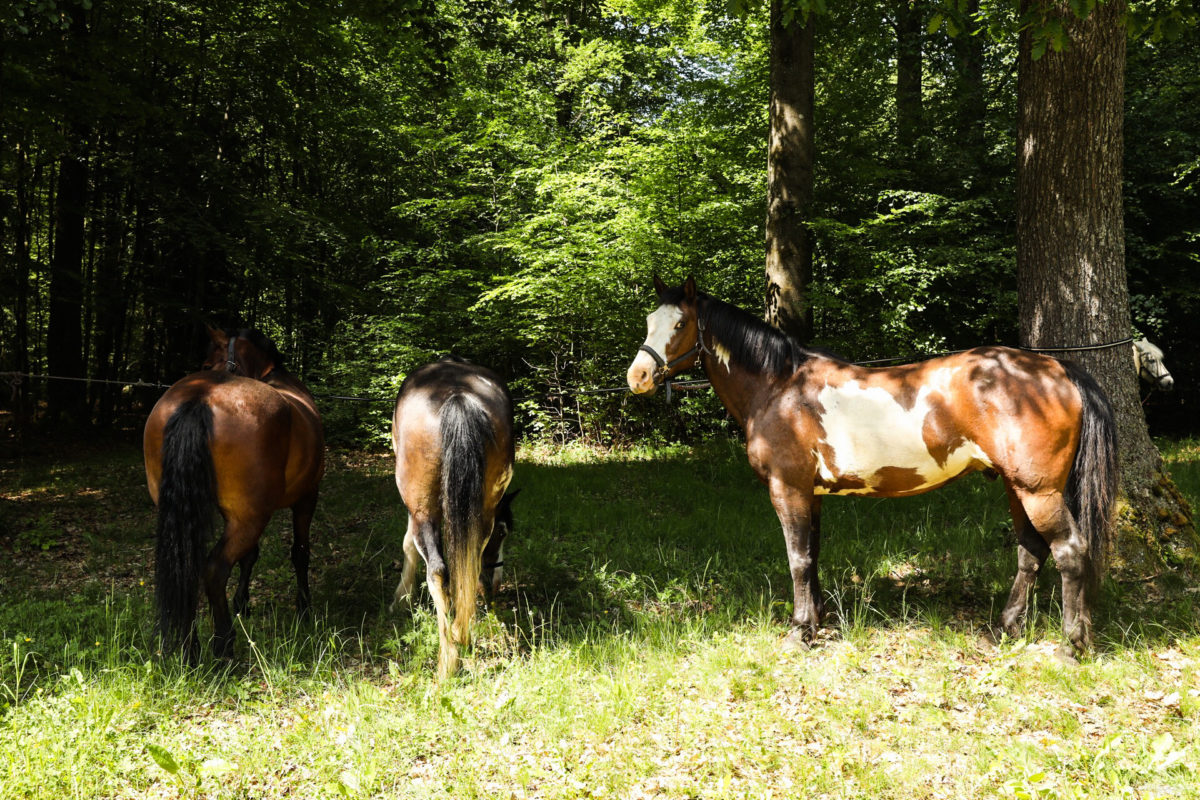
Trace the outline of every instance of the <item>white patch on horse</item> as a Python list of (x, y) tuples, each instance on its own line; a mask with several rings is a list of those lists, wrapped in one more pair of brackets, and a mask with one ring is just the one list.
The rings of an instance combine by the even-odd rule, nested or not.
[[(665, 304), (660, 306), (647, 317), (647, 327), (648, 333), (643, 345), (650, 347), (668, 362), (673, 358), (666, 351), (671, 340), (676, 332), (675, 327), (683, 316), (683, 311), (674, 305)], [(635, 390), (633, 378), (641, 370), (645, 370), (646, 374), (653, 375), (659, 366), (653, 357), (644, 350), (639, 350), (629, 368), (630, 386)], [(651, 388), (647, 383), (647, 390)]]
[(722, 343), (717, 341), (713, 343), (712, 351), (719, 362), (728, 370), (730, 365), (731, 351)]
[(669, 361), (671, 357), (665, 351), (676, 332), (675, 327), (683, 317), (683, 311), (676, 305), (663, 304), (647, 317), (647, 337), (644, 344), (654, 349), (660, 356)]
[[(942, 392), (950, 377), (951, 370), (938, 370), (927, 384), (920, 389), (912, 407), (906, 410), (895, 397), (881, 387), (865, 387), (855, 380), (839, 386), (825, 386), (816, 396), (824, 411), (819, 419), (825, 434), (823, 441), (832, 452), (833, 461), (840, 476), (858, 478), (867, 484), (862, 488), (839, 490), (837, 494), (872, 494), (885, 479), (878, 474), (883, 468), (911, 469), (920, 477), (920, 483), (908, 489), (913, 493), (940, 485), (974, 466), (992, 466), (990, 461), (976, 443), (967, 440), (948, 454), (943, 464), (939, 464), (927, 447), (923, 433), (926, 418), (931, 410), (930, 395)], [(818, 474), (826, 483), (834, 483), (838, 478), (822, 457), (818, 456)], [(816, 492), (830, 493), (818, 485)]]

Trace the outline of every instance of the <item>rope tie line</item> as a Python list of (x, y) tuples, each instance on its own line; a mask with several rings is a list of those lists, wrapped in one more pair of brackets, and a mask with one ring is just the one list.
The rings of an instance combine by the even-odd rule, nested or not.
[[(171, 384), (142, 381), (126, 381), (80, 377), (45, 375), (8, 371), (0, 373), (0, 379), (8, 380), (14, 402), (23, 379), (38, 380), (53, 380), (148, 388), (170, 389)], [(1135, 338), (1131, 336), (1122, 339), (1098, 344), (1063, 347), (1045, 347), (1015, 346), (1020, 350), (1039, 353), (1057, 353), (1097, 351), (1132, 344)], [(315, 399), (363, 402), (393, 402), (394, 397), (373, 397), (330, 394), (313, 394)], [(555, 390), (550, 393), (559, 396), (595, 396), (629, 391), (623, 386), (571, 392)], [(690, 380), (686, 381), (673, 381), (673, 387), (683, 389), (697, 389), (708, 388), (711, 384), (706, 380)], [(849, 362), (858, 366), (913, 360), (912, 356), (893, 357)], [(934, 358), (966, 352), (960, 349), (924, 355), (915, 358), (925, 359)], [(535, 398), (528, 396), (513, 398), (514, 402), (522, 402)]]
[[(1017, 345), (1013, 348), (1028, 352), (1043, 353), (1059, 353), (1097, 351), (1132, 344), (1135, 338), (1131, 336), (1122, 339), (1099, 344), (1064, 347), (1038, 347)], [(895, 357), (849, 362), (855, 365), (863, 366), (882, 363), (910, 360), (910, 357), (902, 356)], [(966, 348), (924, 355), (915, 358), (924, 359), (941, 357), (966, 352)]]

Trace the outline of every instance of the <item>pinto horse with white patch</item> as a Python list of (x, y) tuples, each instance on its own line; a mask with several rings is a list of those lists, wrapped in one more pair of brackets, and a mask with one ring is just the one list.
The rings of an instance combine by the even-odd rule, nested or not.
[(502, 572), (504, 540), (512, 528), (511, 502), (516, 493), (504, 493), (512, 476), (514, 452), (512, 399), (506, 386), (491, 370), (451, 356), (411, 372), (403, 382), (395, 407), (392, 430), (396, 483), (409, 516), (403, 544), (405, 560), (393, 607), (412, 599), (418, 553), (426, 564), (427, 584), (436, 609), (440, 641), (439, 676), (444, 678), (459, 669), (459, 649), (468, 647), (479, 587), (490, 593), (498, 586)]
[(824, 609), (818, 578), (821, 500), (825, 494), (898, 497), (924, 493), (977, 470), (998, 474), (1005, 483), (1018, 540), (1018, 572), (1002, 615), (1002, 627), (1013, 637), (1022, 632), (1029, 596), (1044, 560), (1052, 552), (1063, 580), (1063, 633), (1077, 651), (1085, 651), (1092, 641), (1089, 597), (1102, 568), (1118, 480), (1115, 433), (1110, 403), (1094, 380), (1077, 365), (1028, 351), (1001, 347), (983, 347), (914, 364), (885, 368), (863, 368), (804, 348), (772, 326), (735, 307), (697, 291), (691, 276), (681, 287), (669, 288), (655, 277), (659, 306), (647, 319), (648, 334), (626, 377), (635, 394), (653, 394), (659, 385), (692, 366), (701, 365), (720, 400), (745, 431), (749, 462), (767, 488), (783, 529), (794, 588), (793, 639), (808, 641), (816, 634)]

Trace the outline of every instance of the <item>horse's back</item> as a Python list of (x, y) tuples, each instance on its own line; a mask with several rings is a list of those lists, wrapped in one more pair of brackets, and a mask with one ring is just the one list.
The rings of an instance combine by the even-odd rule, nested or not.
[(511, 468), (513, 444), (511, 399), (504, 384), (491, 370), (468, 362), (445, 360), (426, 365), (411, 373), (402, 384), (393, 416), (392, 436), (393, 450), (396, 456), (396, 482), (408, 511), (436, 517), (440, 510), (442, 414), (447, 404), (455, 397), (478, 407), (487, 417), (491, 429), (487, 450), (487, 479), (490, 485), (508, 482), (502, 478)]
[(1032, 485), (1054, 474), (1054, 484), (1065, 482), (1079, 437), (1080, 395), (1061, 362), (1040, 354), (1004, 347), (984, 347), (899, 367), (869, 369), (822, 359), (796, 380), (796, 389), (778, 405), (792, 419), (801, 439), (812, 440), (818, 493), (898, 496), (925, 492), (970, 472), (994, 469), (1020, 485)]
[[(293, 443), (293, 405), (277, 391), (261, 381), (218, 371), (202, 371), (187, 376), (176, 383), (158, 401), (148, 418), (144, 440), (148, 480), (153, 498), (157, 496), (163, 433), (167, 423), (178, 408), (189, 400), (201, 400), (212, 412), (212, 436), (210, 447), (217, 486), (218, 501), (223, 513), (236, 516), (262, 516), (296, 501), (289, 493), (289, 460), (298, 449)], [(306, 458), (316, 464), (322, 463), (323, 445), (307, 442), (309, 453)]]

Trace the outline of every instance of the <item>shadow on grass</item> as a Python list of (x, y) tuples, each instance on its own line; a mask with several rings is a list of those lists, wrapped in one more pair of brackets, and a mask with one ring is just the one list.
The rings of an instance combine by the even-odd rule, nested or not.
[[(573, 646), (605, 636), (667, 640), (683, 631), (718, 631), (748, 620), (771, 620), (784, 632), (793, 599), (782, 537), (771, 503), (736, 442), (716, 442), (702, 447), (606, 457), (584, 452), (519, 461), (513, 486), (524, 489), (515, 507), (517, 527), (507, 550), (505, 584), (494, 605), (494, 617), (512, 639), (511, 653), (535, 646)], [(127, 445), (84, 451), (67, 460), (51, 456), (5, 462), (1, 502), (7, 519), (0, 543), (7, 565), (0, 592), (0, 640), (16, 645), (29, 674), (51, 675), (70, 666), (110, 667), (114, 659), (138, 663), (153, 654), (152, 561), (153, 509), (145, 492), (140, 453)], [(397, 660), (406, 667), (427, 668), (436, 656), (436, 633), (428, 607), (392, 616), (386, 611), (400, 573), (405, 518), (386, 455), (333, 452), (314, 524), (312, 578), (316, 623), (294, 624), (295, 580), (288, 557), (290, 512), (278, 512), (263, 539), (246, 627), (257, 643), (238, 633), (239, 662), (253, 669), (257, 657), (323, 663), (335, 650), (350, 661)], [(820, 569), (827, 599), (840, 613), (842, 627), (940, 626), (975, 632), (996, 621), (1015, 572), (1015, 546), (1001, 484), (973, 477), (932, 493), (909, 499), (826, 498)], [(1097, 613), (1099, 639), (1117, 646), (1167, 642), (1196, 629), (1195, 594), (1182, 589), (1147, 608), (1129, 588), (1107, 581)], [(1059, 623), (1058, 574), (1050, 563), (1039, 582), (1037, 630), (1053, 635)], [(1192, 448), (1175, 466), (1184, 493), (1200, 498), (1200, 448)], [(202, 632), (210, 631), (207, 610), (202, 607)], [(120, 648), (104, 645), (118, 636)]]

